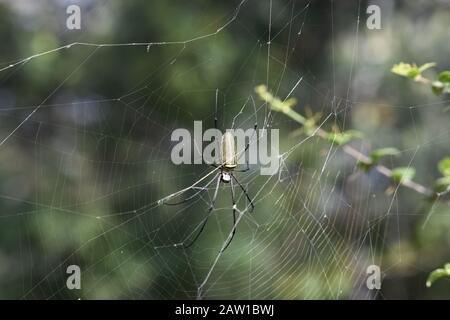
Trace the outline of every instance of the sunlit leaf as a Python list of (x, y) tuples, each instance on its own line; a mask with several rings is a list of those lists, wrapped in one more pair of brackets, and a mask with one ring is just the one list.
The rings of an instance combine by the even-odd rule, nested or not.
[(439, 81), (446, 84), (450, 84), (450, 71), (445, 71), (441, 73), (440, 74), (438, 77), (438, 81)]
[(375, 150), (369, 155), (369, 159), (365, 160), (359, 160), (357, 164), (359, 168), (365, 171), (369, 171), (372, 167), (376, 165), (382, 157), (389, 156), (394, 156), (399, 154), (400, 153), (398, 149), (390, 147), (386, 148), (383, 148)]
[(432, 89), (433, 93), (437, 94), (438, 95), (443, 93), (445, 88), (445, 84), (439, 81), (434, 81), (432, 84)]
[(424, 71), (436, 65), (435, 63), (426, 63), (419, 67), (418, 68), (415, 64), (403, 63), (405, 62), (400, 62), (392, 67), (391, 72), (402, 76), (407, 77), (414, 79)]
[(360, 160), (357, 162), (357, 166), (362, 170), (366, 172), (370, 170), (375, 164), (372, 160), (368, 159), (370, 160)]
[(306, 118), (293, 110), (292, 108), (296, 105), (297, 101), (294, 97), (283, 101), (279, 98), (273, 95), (272, 94), (265, 85), (260, 85), (255, 88), (255, 92), (259, 95), (259, 98), (267, 103), (271, 109), (275, 111), (284, 113), (295, 121), (303, 125), (307, 124), (306, 123)]
[(444, 92), (450, 92), (450, 71), (445, 71), (441, 73), (440, 73), (437, 79), (437, 80), (432, 83), (432, 91), (436, 94), (441, 94)]
[(395, 156), (399, 154), (400, 153), (398, 149), (390, 147), (386, 148), (383, 148), (375, 150), (370, 154), (370, 158), (371, 158), (373, 162), (378, 162), (382, 157), (389, 156)]
[(450, 177), (450, 157), (445, 157), (445, 158), (441, 160), (438, 164), (438, 168), (439, 170), (444, 176), (449, 177)]
[(430, 273), (426, 282), (426, 286), (429, 287), (437, 280), (443, 277), (450, 276), (450, 263), (448, 263), (442, 268), (437, 269)]
[(436, 66), (436, 63), (432, 62), (430, 63), (426, 63), (419, 67), (419, 72), (421, 73), (428, 69), (433, 67)]
[(446, 176), (448, 177), (443, 177), (436, 180), (434, 190), (437, 192), (443, 192), (447, 190), (449, 188), (450, 184), (450, 176)]
[(330, 142), (337, 145), (343, 145), (348, 143), (355, 137), (362, 137), (363, 135), (360, 131), (354, 130), (350, 130), (340, 133), (328, 133), (325, 138)]
[(391, 173), (391, 179), (394, 181), (398, 183), (406, 181), (412, 180), (415, 175), (416, 171), (415, 168), (409, 167), (400, 167), (393, 169)]
[(419, 74), (420, 73), (419, 69), (415, 66), (407, 63), (401, 62), (391, 67), (391, 72), (392, 72), (401, 76), (413, 78)]

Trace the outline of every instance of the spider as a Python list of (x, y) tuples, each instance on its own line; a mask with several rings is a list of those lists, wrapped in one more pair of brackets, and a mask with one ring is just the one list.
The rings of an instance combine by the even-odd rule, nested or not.
[[(202, 189), (191, 196), (177, 203), (169, 203), (165, 202), (166, 205), (179, 205), (187, 202), (193, 199), (200, 193), (205, 190), (215, 181), (214, 194), (210, 204), (208, 208), (206, 216), (200, 226), (199, 230), (193, 239), (187, 244), (182, 243), (182, 247), (187, 248), (191, 247), (196, 241), (202, 233), (206, 225), (209, 218), (212, 214), (218, 194), (219, 188), (222, 183), (230, 185), (231, 192), (233, 224), (232, 232), (231, 236), (221, 251), (227, 249), (234, 237), (236, 230), (236, 198), (234, 182), (236, 182), (249, 202), (250, 208), (249, 212), (253, 212), (254, 206), (253, 201), (250, 197), (244, 187), (235, 176), (233, 172), (245, 172), (250, 170), (248, 159), (246, 159), (246, 168), (238, 171), (237, 155), (234, 135), (231, 132), (227, 131), (223, 135), (220, 144), (220, 150), (222, 150), (220, 157), (220, 165), (211, 164), (218, 172)], [(216, 90), (216, 99), (214, 117), (214, 127), (218, 130), (217, 104), (218, 100), (218, 90)], [(255, 119), (254, 127), (255, 133), (258, 126), (256, 107), (253, 98), (250, 96), (252, 102)], [(250, 141), (245, 145), (244, 154), (248, 150)], [(234, 122), (237, 116), (233, 120), (232, 127), (234, 126)]]

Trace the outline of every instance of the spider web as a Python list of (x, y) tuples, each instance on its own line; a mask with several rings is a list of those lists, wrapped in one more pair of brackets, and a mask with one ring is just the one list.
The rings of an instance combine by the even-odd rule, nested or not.
[[(383, 140), (402, 147), (401, 160), (391, 159), (390, 166), (395, 162), (410, 166), (422, 164), (432, 146), (441, 155), (449, 141), (448, 116), (430, 132), (422, 132), (427, 114), (439, 112), (448, 101), (429, 101), (407, 105), (373, 102), (377, 90), (369, 89), (389, 69), (368, 74), (389, 58), (377, 56), (372, 67), (366, 55), (383, 36), (365, 29), (365, 2), (355, 1), (345, 5), (332, 1), (325, 6), (313, 1), (243, 1), (212, 10), (212, 2), (203, 7), (214, 12), (214, 19), (197, 22), (191, 27), (164, 26), (185, 35), (181, 38), (133, 42), (119, 36), (111, 42), (84, 39), (53, 46), (18, 59), (2, 55), (0, 69), (1, 86), (18, 88), (14, 95), (0, 94), (0, 155), (3, 164), (0, 203), (3, 208), (1, 218), (7, 241), (15, 243), (13, 253), (4, 253), (5, 271), (1, 281), (14, 288), (4, 296), (19, 298), (138, 298), (304, 299), (375, 298), (380, 291), (368, 290), (366, 268), (373, 264), (381, 266), (385, 278), (398, 272), (398, 267), (412, 266), (403, 240), (413, 231), (406, 224), (416, 219), (425, 231), (442, 221), (448, 221), (448, 208), (422, 205), (420, 197), (397, 188), (388, 193), (389, 181), (375, 172), (362, 173), (354, 160), (336, 147), (315, 136), (309, 137), (299, 132), (299, 126), (258, 100), (253, 88), (263, 83), (280, 98), (296, 97), (300, 103), (294, 108), (303, 114), (311, 109), (322, 114), (320, 126), (327, 130), (333, 125), (343, 130), (356, 127), (371, 137), (376, 133), (381, 136), (373, 143), (382, 146)], [(185, 127), (192, 131), (193, 121), (202, 120), (204, 126), (213, 126), (216, 88), (220, 92), (219, 117), (221, 128), (228, 128), (235, 118), (237, 128), (251, 128), (255, 119), (249, 103), (250, 95), (256, 100), (259, 128), (280, 128), (280, 171), (274, 176), (260, 175), (258, 165), (236, 176), (247, 190), (255, 206), (252, 213), (245, 197), (238, 187), (236, 234), (228, 249), (222, 252), (233, 231), (230, 185), (221, 185), (215, 207), (204, 231), (192, 247), (183, 248), (201, 227), (214, 192), (214, 183), (207, 184), (218, 171), (206, 165), (173, 165), (170, 159), (172, 130)], [(315, 46), (326, 51), (328, 74), (318, 74), (307, 65), (308, 39), (318, 37), (315, 19), (322, 14), (327, 14), (331, 47)], [(360, 122), (364, 111), (380, 116), (397, 112), (406, 118), (414, 139), (405, 142), (398, 140), (392, 132), (380, 133)], [(82, 290), (69, 291), (66, 286), (66, 267), (72, 264), (79, 265), (82, 273)], [(28, 91), (22, 78), (44, 75), (52, 84)], [(90, 5), (86, 20), (105, 10), (111, 14), (119, 3)], [(164, 201), (184, 199), (195, 194), (193, 201), (177, 206), (165, 206)], [(365, 140), (355, 140), (353, 146), (366, 154), (372, 147)], [(101, 73), (83, 79), (82, 72), (99, 66)], [(232, 78), (221, 78), (230, 66), (237, 67)], [(352, 19), (348, 22), (342, 12), (352, 11)], [(155, 11), (165, 6), (154, 3)], [(53, 6), (60, 8), (65, 4), (56, 2)], [(21, 11), (10, 2), (11, 10)], [(106, 83), (118, 90), (107, 90)]]

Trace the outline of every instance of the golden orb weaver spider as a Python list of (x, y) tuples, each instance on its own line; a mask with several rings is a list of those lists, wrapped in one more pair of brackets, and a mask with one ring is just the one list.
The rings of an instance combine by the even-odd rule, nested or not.
[[(216, 181), (213, 197), (207, 211), (207, 215), (203, 220), (197, 233), (193, 239), (187, 244), (182, 243), (182, 248), (188, 248), (192, 246), (202, 233), (206, 225), (209, 218), (212, 214), (218, 194), (220, 183), (230, 184), (232, 203), (233, 227), (231, 236), (221, 251), (223, 252), (230, 244), (234, 237), (236, 230), (237, 217), (236, 216), (236, 197), (233, 180), (236, 182), (249, 202), (250, 207), (249, 211), (252, 212), (254, 208), (253, 201), (248, 194), (245, 188), (233, 174), (235, 172), (245, 172), (250, 170), (248, 160), (246, 157), (246, 169), (239, 170), (235, 169), (238, 165), (235, 138), (232, 132), (226, 131), (223, 135), (221, 141), (220, 150), (222, 151), (220, 155), (220, 165), (211, 164), (215, 169), (219, 171), (202, 189), (191, 196), (177, 203), (170, 203), (164, 202), (165, 205), (179, 205), (187, 202), (193, 199), (199, 194), (208, 188), (210, 184)], [(216, 88), (215, 102), (214, 125), (216, 130), (218, 128), (217, 106), (218, 102), (218, 91)], [(258, 126), (256, 106), (251, 95), (250, 97), (252, 102), (255, 119), (254, 127), (255, 133)], [(244, 156), (249, 147), (250, 141), (245, 145)], [(232, 126), (233, 128), (236, 116), (233, 120)]]

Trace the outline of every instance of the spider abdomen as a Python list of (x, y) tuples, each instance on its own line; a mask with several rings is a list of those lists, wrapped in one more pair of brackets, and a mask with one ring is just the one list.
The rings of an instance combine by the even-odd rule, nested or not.
[(228, 132), (225, 132), (222, 138), (222, 145), (221, 164), (223, 168), (230, 169), (234, 169), (237, 165), (236, 148), (234, 135), (230, 132), (226, 131)]

